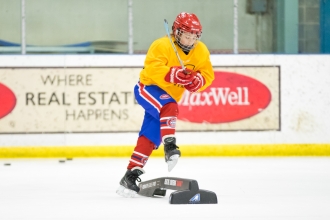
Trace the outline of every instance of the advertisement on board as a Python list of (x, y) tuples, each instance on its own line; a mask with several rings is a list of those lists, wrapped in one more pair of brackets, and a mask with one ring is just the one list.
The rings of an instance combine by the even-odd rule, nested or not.
[[(118, 132), (139, 131), (144, 115), (144, 111), (135, 101), (133, 89), (138, 80), (140, 68), (50, 68), (0, 68), (0, 133), (79, 133)], [(215, 131), (238, 130), (242, 131), (257, 130), (280, 130), (280, 67), (248, 66), (239, 67), (214, 67), (215, 79), (210, 87), (200, 93), (190, 93), (186, 91), (179, 103), (179, 113), (177, 125), (177, 131)]]

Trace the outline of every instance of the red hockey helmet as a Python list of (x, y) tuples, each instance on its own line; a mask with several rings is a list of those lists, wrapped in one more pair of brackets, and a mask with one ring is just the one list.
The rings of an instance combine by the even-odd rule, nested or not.
[(195, 14), (192, 13), (182, 12), (176, 18), (173, 24), (172, 29), (174, 36), (176, 33), (176, 32), (178, 29), (189, 33), (196, 34), (198, 34), (197, 35), (199, 39), (202, 33), (202, 27), (198, 18)]

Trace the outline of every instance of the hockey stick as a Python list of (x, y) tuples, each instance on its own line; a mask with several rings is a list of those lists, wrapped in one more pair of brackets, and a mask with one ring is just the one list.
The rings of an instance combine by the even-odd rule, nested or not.
[(164, 26), (167, 33), (167, 35), (171, 43), (172, 47), (173, 48), (182, 68), (182, 69), (186, 69), (185, 68), (181, 59), (175, 46), (170, 35), (168, 24), (167, 20), (165, 18), (164, 21)]

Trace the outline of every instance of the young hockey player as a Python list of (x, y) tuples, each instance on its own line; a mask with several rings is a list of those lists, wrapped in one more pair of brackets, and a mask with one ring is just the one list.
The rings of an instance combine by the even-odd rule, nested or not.
[(206, 89), (212, 82), (214, 78), (214, 74), (210, 58), (210, 54), (205, 44), (199, 41), (202, 33), (202, 27), (199, 20), (195, 14), (182, 12), (176, 18), (173, 24), (171, 38), (186, 69), (182, 68), (171, 43), (170, 39), (166, 36), (156, 40), (152, 43), (147, 53), (143, 69), (140, 74), (140, 80), (134, 88), (135, 97), (138, 103), (144, 108), (145, 112), (143, 123), (139, 135), (136, 146), (133, 152), (124, 176), (120, 181), (120, 186), (117, 191), (118, 194), (127, 197), (134, 197), (140, 190), (136, 183), (142, 180), (138, 177), (146, 172), (142, 168), (144, 167), (153, 150), (157, 150), (160, 144), (164, 144), (165, 161), (167, 162), (169, 172), (173, 169), (181, 155), (179, 148), (176, 144), (175, 130), (178, 113), (178, 102), (186, 90), (193, 93)]

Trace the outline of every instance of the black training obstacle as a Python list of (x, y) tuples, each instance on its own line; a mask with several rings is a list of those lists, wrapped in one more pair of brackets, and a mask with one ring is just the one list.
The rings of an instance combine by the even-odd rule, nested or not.
[(157, 196), (166, 196), (166, 189), (174, 190), (178, 190), (170, 194), (169, 201), (170, 204), (217, 204), (217, 197), (215, 193), (211, 191), (200, 189), (196, 180), (190, 179), (186, 179), (174, 177), (163, 177), (159, 178), (146, 181), (139, 183), (140, 190), (138, 194), (142, 196), (150, 197)]

